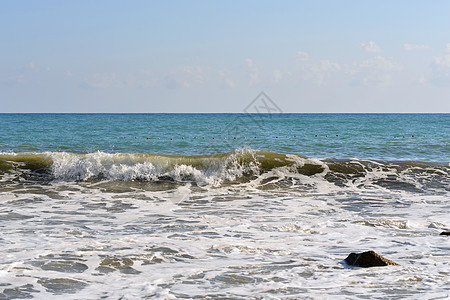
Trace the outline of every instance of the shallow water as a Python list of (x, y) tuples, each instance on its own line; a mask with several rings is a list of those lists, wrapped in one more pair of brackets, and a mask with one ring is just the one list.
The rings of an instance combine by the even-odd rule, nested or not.
[[(2, 194), (2, 209), (0, 215), (2, 227), (2, 267), (0, 278), (4, 295), (20, 294), (43, 298), (58, 298), (61, 294), (70, 299), (123, 298), (128, 299), (149, 297), (170, 298), (218, 297), (225, 298), (304, 296), (315, 298), (333, 298), (338, 296), (352, 298), (368, 296), (372, 298), (413, 297), (445, 298), (449, 292), (449, 238), (437, 235), (448, 225), (449, 206), (446, 196), (383, 193), (379, 191), (359, 193), (337, 192), (333, 195), (315, 194), (306, 195), (282, 191), (246, 191), (220, 188), (213, 191), (188, 192), (187, 198), (183, 187), (163, 192), (140, 189), (124, 192), (105, 192), (104, 188), (55, 183), (45, 187), (31, 185)], [(347, 268), (340, 263), (351, 252), (365, 251), (371, 248), (401, 265), (392, 267), (363, 269)]]

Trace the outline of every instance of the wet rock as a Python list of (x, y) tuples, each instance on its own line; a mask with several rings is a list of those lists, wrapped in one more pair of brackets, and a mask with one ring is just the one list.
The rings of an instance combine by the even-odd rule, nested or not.
[(450, 231), (443, 231), (445, 232), (441, 232), (440, 235), (443, 235), (450, 236)]
[(41, 262), (37, 262), (32, 264), (44, 270), (61, 272), (72, 273), (70, 272), (77, 273), (81, 273), (88, 269), (88, 266), (82, 263), (70, 261), (61, 261), (55, 260), (57, 261)]
[(34, 298), (34, 296), (30, 293), (39, 293), (39, 290), (34, 289), (32, 284), (27, 284), (14, 288), (10, 288), (4, 289), (3, 293), (0, 293), (0, 299), (19, 299)]
[(127, 258), (119, 258), (113, 257), (115, 258), (106, 258), (101, 261), (100, 266), (104, 266), (109, 267), (120, 269), (121, 268), (131, 267), (133, 265), (133, 261), (131, 259)]
[(125, 274), (137, 274), (141, 273), (141, 272), (131, 267), (135, 263), (130, 258), (122, 257), (124, 258), (116, 257), (109, 257), (111, 258), (106, 258), (101, 261), (100, 265), (95, 269), (98, 271), (103, 274), (105, 274), (116, 271), (117, 270)]
[(68, 278), (44, 278), (37, 281), (37, 282), (44, 287), (50, 293), (58, 295), (64, 294), (68, 293), (73, 294), (77, 293), (80, 290), (86, 287), (88, 284), (81, 281), (76, 280)]
[(79, 256), (67, 254), (49, 254), (44, 256), (40, 256), (36, 261), (30, 262), (33, 266), (41, 268), (42, 270), (51, 271), (63, 272), (68, 273), (82, 273), (88, 269), (87, 265), (83, 263), (86, 260), (79, 257)]
[(345, 260), (345, 261), (348, 265), (360, 267), (370, 267), (379, 266), (398, 265), (398, 264), (381, 256), (375, 252), (373, 251), (365, 251), (367, 252), (357, 253), (351, 253)]

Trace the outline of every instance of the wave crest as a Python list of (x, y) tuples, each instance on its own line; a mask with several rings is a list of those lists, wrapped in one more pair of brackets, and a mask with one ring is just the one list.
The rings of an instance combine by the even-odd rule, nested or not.
[(66, 152), (22, 153), (0, 153), (0, 172), (4, 174), (34, 175), (34, 178), (42, 178), (59, 181), (81, 181), (104, 180), (133, 181), (163, 181), (188, 182), (200, 185), (218, 186), (225, 183), (248, 183), (255, 186), (316, 186), (330, 186), (355, 189), (383, 188), (416, 191), (432, 190), (449, 191), (450, 181), (450, 166), (442, 164), (418, 162), (389, 162), (365, 160), (337, 160), (327, 159), (323, 160), (308, 158), (295, 154), (287, 154), (249, 149), (240, 149), (232, 152), (213, 155), (195, 156), (183, 156), (143, 153), (113, 153), (97, 152), (85, 154), (78, 154)]

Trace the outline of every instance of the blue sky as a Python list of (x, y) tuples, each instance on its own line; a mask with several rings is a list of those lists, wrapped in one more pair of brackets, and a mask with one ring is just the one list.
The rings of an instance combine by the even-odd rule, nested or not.
[(0, 84), (1, 112), (240, 112), (263, 90), (284, 112), (450, 112), (450, 1), (178, 1), (18, 1), (2, 0), (0, 4)]

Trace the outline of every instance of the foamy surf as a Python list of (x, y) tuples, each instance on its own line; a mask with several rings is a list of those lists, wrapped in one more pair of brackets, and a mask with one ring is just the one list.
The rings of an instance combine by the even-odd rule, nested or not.
[(84, 154), (64, 152), (24, 153), (0, 153), (0, 171), (11, 176), (17, 176), (39, 181), (96, 182), (104, 180), (130, 182), (136, 181), (151, 182), (171, 181), (177, 183), (190, 183), (199, 186), (217, 187), (232, 184), (243, 184), (257, 188), (282, 188), (297, 187), (302, 190), (326, 185), (348, 191), (355, 190), (395, 190), (415, 192), (448, 192), (450, 184), (450, 167), (446, 164), (406, 161), (400, 162), (353, 159), (343, 160), (308, 158), (297, 154), (287, 154), (246, 148), (223, 154), (196, 156), (183, 156), (143, 153), (116, 153), (96, 152)]
[[(439, 233), (450, 230), (449, 217), (448, 115), (308, 115), (286, 114), (264, 118), (267, 126), (263, 128), (253, 122), (253, 115), (118, 115), (1, 115), (0, 184), (0, 298), (71, 299), (296, 299), (350, 299), (371, 298), (444, 299), (449, 297), (449, 238)], [(400, 265), (380, 268), (349, 268), (340, 263), (352, 252), (358, 252), (372, 250)], [(237, 117), (245, 123), (238, 133), (223, 131), (223, 125), (231, 123)]]
[[(138, 189), (119, 192), (73, 182), (55, 182), (48, 186), (29, 185), (25, 187), (15, 186), (14, 190), (0, 194), (1, 203), (8, 203), (9, 209), (0, 210), (2, 230), (0, 281), (3, 295), (9, 298), (24, 296), (40, 299), (76, 299), (121, 298), (125, 299), (142, 298), (172, 299), (187, 298), (270, 298), (281, 299), (307, 296), (311, 298), (333, 298), (345, 292), (345, 298), (358, 299), (370, 293), (389, 298), (401, 297), (417, 298), (424, 293), (435, 298), (445, 298), (448, 291), (448, 239), (438, 236), (439, 232), (449, 227), (445, 196), (414, 196), (398, 193), (373, 194), (369, 192), (345, 194), (336, 194), (331, 198), (319, 193), (312, 195), (298, 195), (295, 191), (287, 192), (211, 189), (204, 191), (183, 186), (173, 190), (153, 191)], [(397, 262), (400, 266), (370, 269), (346, 269), (340, 263), (349, 253), (373, 249)]]
[(126, 181), (139, 180), (153, 180), (163, 177), (178, 181), (190, 179), (194, 180), (202, 178), (216, 178), (222, 180), (232, 181), (241, 177), (255, 175), (281, 167), (301, 173), (312, 174), (324, 171), (322, 164), (298, 155), (277, 153), (268, 151), (258, 151), (250, 149), (241, 149), (233, 152), (214, 155), (192, 156), (181, 156), (145, 153), (112, 153), (99, 152), (80, 154), (65, 152), (26, 153), (16, 153), (0, 154), (1, 166), (2, 171), (17, 170), (24, 170), (37, 173), (50, 174), (57, 180), (65, 180), (70, 181), (77, 180), (84, 181), (97, 178)]

